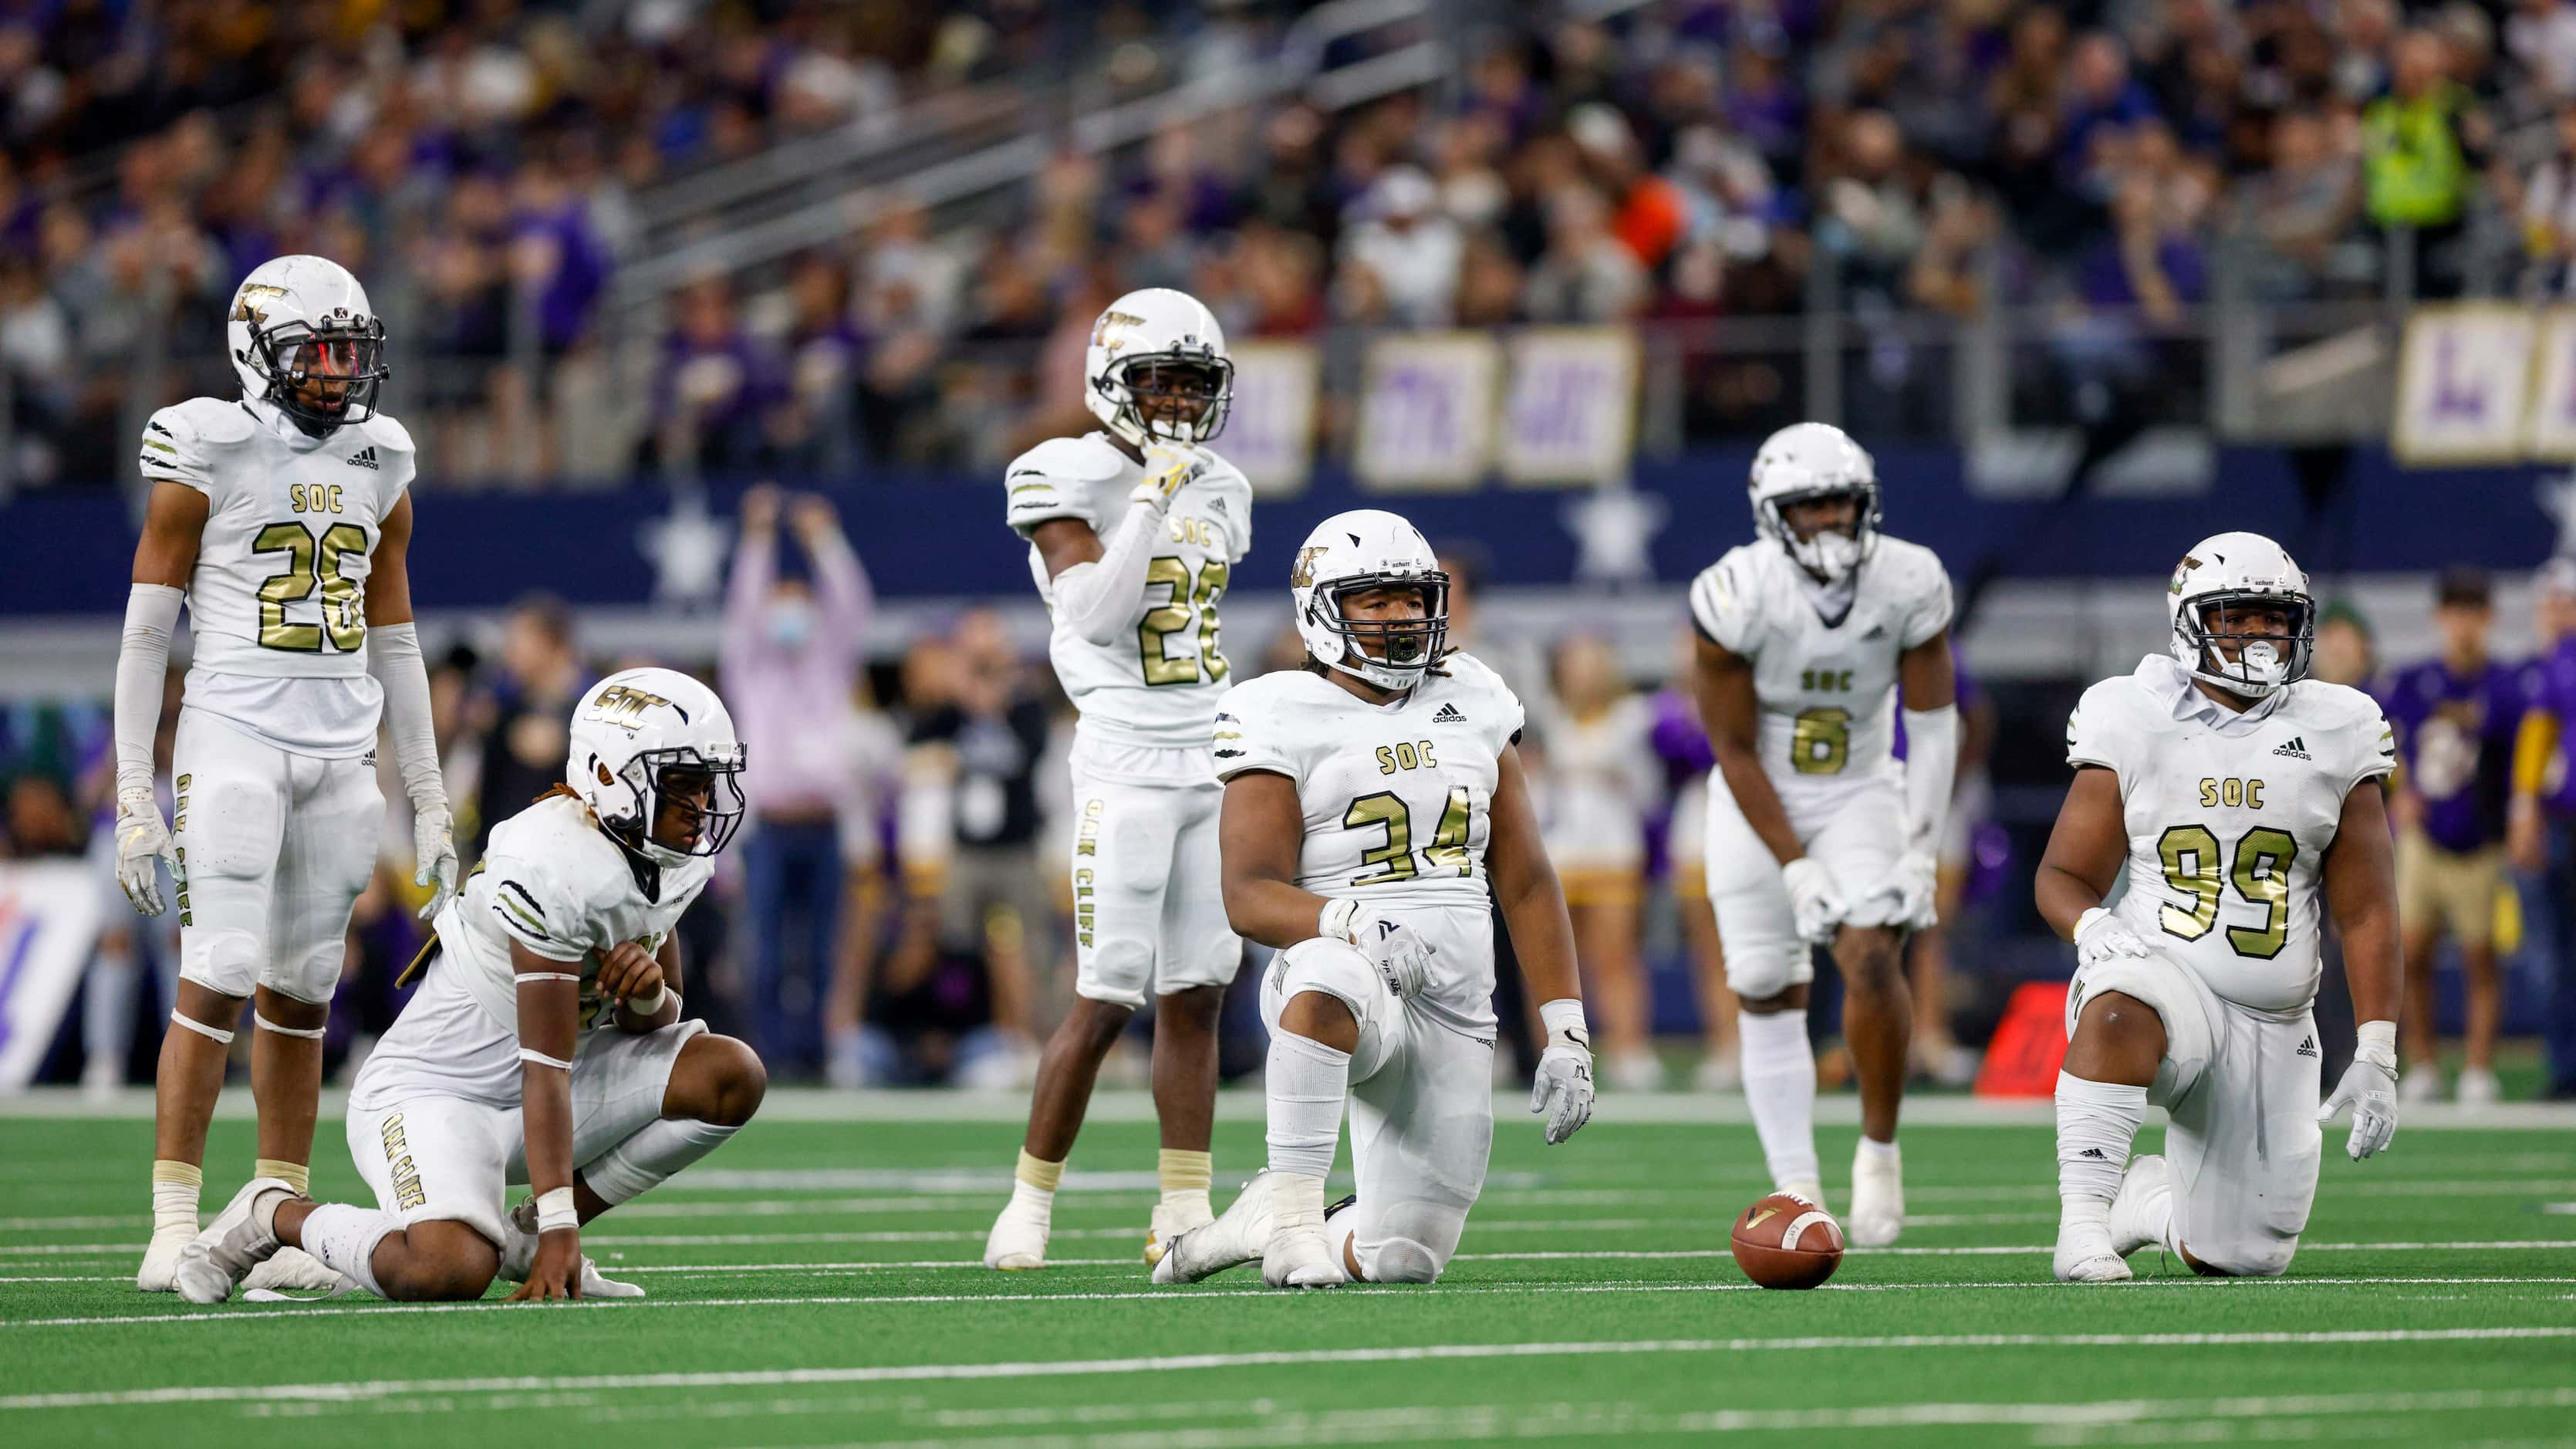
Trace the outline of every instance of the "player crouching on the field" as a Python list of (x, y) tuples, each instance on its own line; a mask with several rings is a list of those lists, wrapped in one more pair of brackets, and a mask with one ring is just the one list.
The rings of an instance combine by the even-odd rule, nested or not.
[[(1567, 906), (1541, 842), (1517, 749), (1524, 708), (1489, 668), (1464, 653), (1445, 655), (1448, 580), (1414, 526), (1388, 512), (1361, 509), (1326, 520), (1307, 539), (1292, 570), (1293, 609), (1310, 662), (1233, 687), (1219, 704), (1212, 751), (1225, 792), (1219, 838), (1226, 911), (1239, 934), (1279, 949), (1259, 996), (1272, 1037), (1266, 1077), (1269, 1161), (1218, 1221), (1177, 1236), (1154, 1270), (1155, 1282), (1192, 1282), (1258, 1257), (1270, 1287), (1436, 1281), (1455, 1251), (1490, 1158), (1495, 969), (1487, 871), (1550, 1034), (1531, 1100), (1551, 1144), (1565, 1140), (1590, 1117), (1594, 1088)], [(1327, 1214), (1323, 1192), (1347, 1103), (1359, 1192)]]
[[(2035, 881), (2037, 907), (2076, 946), (2079, 962), (2066, 1005), (2070, 1045), (2056, 1089), (2061, 1220), (2053, 1271), (2063, 1281), (2128, 1280), (2127, 1254), (2159, 1244), (2205, 1275), (2274, 1276), (2286, 1271), (2310, 1213), (2323, 1153), (2320, 1126), (2348, 1102), (2355, 1110), (2346, 1150), (2356, 1161), (2387, 1147), (2396, 1127), (2395, 1029), (2401, 982), (2392, 846), (2381, 790), (2395, 764), (2393, 739), (2377, 705), (2360, 691), (2307, 678), (2316, 610), (2303, 573), (2272, 540), (2239, 531), (2202, 540), (2176, 567), (2169, 589), (2171, 652), (2088, 689), (2068, 723), (2068, 761), (2077, 770)], [(2335, 1093), (2317, 1108), (2321, 1057), (2311, 1007), (2319, 987), (2320, 898), (2340, 933), (2360, 1041)], [(2168, 1109), (2167, 1157), (2127, 1158), (2149, 1103)], [(2127, 892), (2104, 904), (2125, 861)]]
[[(254, 1179), (182, 1253), (176, 1284), (191, 1302), (221, 1303), (258, 1262), (291, 1243), (378, 1295), (399, 1300), (476, 1300), (498, 1275), (520, 1281), (512, 1300), (638, 1295), (641, 1290), (602, 1278), (580, 1250), (579, 1225), (665, 1181), (727, 1141), (758, 1109), (766, 1076), (751, 1048), (682, 1018), (676, 926), (742, 818), (743, 750), (724, 705), (704, 684), (666, 668), (614, 673), (577, 703), (570, 729), (569, 781), (493, 830), (485, 859), (436, 922), (424, 985), (359, 1072), (349, 1099), (347, 1141), (379, 1207), (314, 1203), (275, 1178)], [(506, 1183), (524, 1175), (534, 1195), (505, 1211)]]

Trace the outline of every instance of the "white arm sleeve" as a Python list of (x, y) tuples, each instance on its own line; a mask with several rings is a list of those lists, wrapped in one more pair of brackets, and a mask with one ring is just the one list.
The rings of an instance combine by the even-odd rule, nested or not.
[(132, 585), (117, 666), (114, 700), (114, 727), (119, 795), (135, 789), (151, 792), (154, 779), (154, 745), (162, 710), (169, 649), (184, 595), (181, 589), (163, 585), (137, 583)]
[(1908, 845), (1918, 848), (1935, 847), (1945, 824), (1955, 780), (1959, 739), (1959, 718), (1955, 703), (1926, 711), (1903, 711), (1908, 748), (1904, 782), (1905, 810)]
[(1057, 616), (1072, 625), (1078, 635), (1096, 646), (1110, 646), (1131, 626), (1140, 604), (1152, 547), (1162, 534), (1164, 512), (1148, 502), (1133, 503), (1108, 543), (1101, 559), (1067, 568), (1052, 580), (1051, 589)]
[(426, 670), (414, 622), (373, 627), (368, 631), (369, 667), (383, 690), (383, 716), (403, 785), (416, 811), (445, 806), (447, 799), (438, 760)]

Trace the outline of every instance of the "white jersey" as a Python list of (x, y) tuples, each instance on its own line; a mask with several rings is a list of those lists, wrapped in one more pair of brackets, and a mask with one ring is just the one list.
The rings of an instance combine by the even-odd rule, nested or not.
[(579, 964), (582, 1029), (613, 1028), (594, 983), (603, 955), (630, 941), (655, 951), (709, 880), (713, 864), (707, 857), (645, 871), (656, 887), (647, 895), (632, 856), (603, 831), (586, 805), (567, 794), (545, 797), (492, 830), (484, 859), (434, 922), (440, 954), (430, 969), (431, 982), (460, 985), (503, 1030), (517, 1035), (516, 986), (510, 947), (513, 941), (546, 959)]
[(1467, 655), (1452, 653), (1416, 688), (1386, 705), (1370, 705), (1326, 677), (1301, 669), (1275, 672), (1236, 686), (1219, 703), (1214, 734), (1215, 767), (1221, 779), (1261, 770), (1287, 776), (1298, 788), (1304, 831), (1296, 884), (1321, 896), (1363, 900), (1396, 913), (1449, 909), (1470, 913), (1483, 924), (1485, 949), (1434, 955), (1423, 999), (1468, 1030), (1490, 1026), (1494, 978), (1485, 859), (1501, 753), (1524, 727), (1523, 705), (1489, 668)]
[(2356, 689), (2313, 681), (2297, 682), (2239, 715), (2194, 690), (2181, 666), (2165, 656), (2148, 656), (2134, 674), (2101, 681), (2086, 691), (2068, 724), (2068, 763), (2108, 768), (2117, 775), (2129, 843), (2126, 891), (2113, 907), (2114, 914), (2149, 943), (2187, 966), (2226, 1001), (2263, 1011), (2303, 1010), (2316, 996), (2319, 974), (2320, 881), (2324, 855), (2336, 836), (2345, 799), (2358, 783), (2388, 775), (2395, 767), (2394, 739), (2376, 703)]
[(365, 586), (382, 522), (415, 475), (414, 444), (400, 423), (377, 413), (313, 439), (268, 404), (198, 398), (156, 411), (140, 440), (142, 477), (181, 484), (207, 494), (209, 510), (187, 592), (194, 652), (184, 694), (187, 707), (214, 714), (278, 750), (328, 758), (359, 757), (375, 748), (382, 692), (367, 670)]
[[(1079, 734), (1112, 745), (1160, 749), (1204, 747), (1217, 696), (1229, 681), (1230, 666), (1221, 649), (1217, 605), (1251, 542), (1251, 488), (1239, 470), (1218, 458), (1213, 469), (1176, 495), (1168, 512), (1166, 536), (1155, 548), (1134, 608), (1133, 627), (1107, 646), (1092, 644), (1059, 619), (1050, 640), (1050, 655), (1060, 683), (1079, 711)], [(1045, 442), (1014, 460), (1006, 472), (1008, 523), (1025, 538), (1041, 524), (1061, 517), (1083, 521), (1106, 541), (1130, 508), (1129, 496), (1144, 470), (1100, 432)], [(1028, 558), (1040, 593), (1053, 609), (1053, 592), (1042, 556), (1033, 542)]]
[(1920, 545), (1882, 535), (1857, 575), (1847, 606), (1830, 618), (1823, 612), (1825, 594), (1777, 543), (1765, 539), (1734, 548), (1695, 579), (1690, 596), (1694, 624), (1703, 636), (1752, 664), (1760, 712), (1757, 750), (1766, 774), (1785, 799), (1897, 771), (1891, 750), (1900, 653), (1937, 637), (1949, 626), (1952, 606), (1948, 579), (1934, 553)]

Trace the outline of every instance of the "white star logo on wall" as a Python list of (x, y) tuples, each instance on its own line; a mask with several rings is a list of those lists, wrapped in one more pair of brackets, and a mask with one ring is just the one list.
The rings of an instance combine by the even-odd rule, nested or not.
[(678, 493), (670, 513), (638, 528), (637, 549), (655, 566), (654, 602), (694, 609), (710, 606), (721, 593), (724, 563), (734, 526), (709, 512), (703, 490), (693, 487)]
[(1583, 497), (1567, 501), (1561, 510), (1562, 523), (1577, 541), (1578, 555), (1574, 572), (1579, 581), (1617, 584), (1650, 583), (1654, 576), (1650, 545), (1668, 521), (1669, 507), (1659, 496), (1638, 493), (1624, 483), (1605, 486)]

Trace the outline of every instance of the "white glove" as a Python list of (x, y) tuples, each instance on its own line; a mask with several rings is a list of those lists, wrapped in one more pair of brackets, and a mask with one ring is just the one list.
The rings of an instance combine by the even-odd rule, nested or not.
[(2360, 1039), (2354, 1058), (2337, 1085), (2318, 1110), (2317, 1119), (2321, 1125), (2333, 1119), (2347, 1103), (2353, 1108), (2352, 1125), (2347, 1141), (2348, 1156), (2357, 1161), (2389, 1148), (2397, 1123), (2397, 1072), (2393, 1022), (2365, 1022), (2359, 1028)]
[(1579, 1001), (1563, 1000), (1543, 1004), (1540, 1015), (1549, 1028), (1548, 1044), (1536, 1069), (1530, 1111), (1543, 1116), (1545, 1141), (1551, 1145), (1562, 1143), (1587, 1123), (1592, 1112), (1595, 1092), (1588, 1035)]
[(1825, 867), (1811, 857), (1802, 857), (1783, 866), (1783, 878), (1792, 902), (1796, 933), (1802, 941), (1823, 946), (1831, 942), (1848, 908)]
[(143, 916), (159, 916), (166, 908), (156, 869), (156, 862), (177, 876), (177, 862), (172, 839), (150, 788), (130, 788), (119, 791), (115, 832), (118, 850), (116, 869), (118, 883), (131, 904)]
[(1372, 963), (1395, 996), (1402, 1000), (1421, 993), (1426, 982), (1429, 960), (1436, 952), (1414, 929), (1354, 900), (1329, 901), (1318, 919), (1319, 934), (1344, 941), (1356, 947)]
[(1145, 449), (1145, 476), (1130, 494), (1131, 501), (1148, 503), (1159, 510), (1168, 510), (1177, 493), (1209, 471), (1213, 459), (1203, 450), (1195, 447), (1156, 442)]
[(2147, 957), (2152, 949), (2145, 940), (2103, 907), (2089, 908), (2079, 919), (2074, 936), (2080, 967), (2089, 967), (2110, 959)]
[(431, 920), (454, 895), (459, 875), (459, 861), (452, 837), (452, 812), (443, 802), (415, 812), (414, 838), (417, 867), (415, 886), (434, 886), (431, 897), (418, 914), (420, 920)]
[(1900, 893), (1900, 919), (1913, 931), (1927, 930), (1937, 924), (1938, 859), (1934, 850), (1917, 849), (1906, 852), (1896, 866), (1896, 880)]

